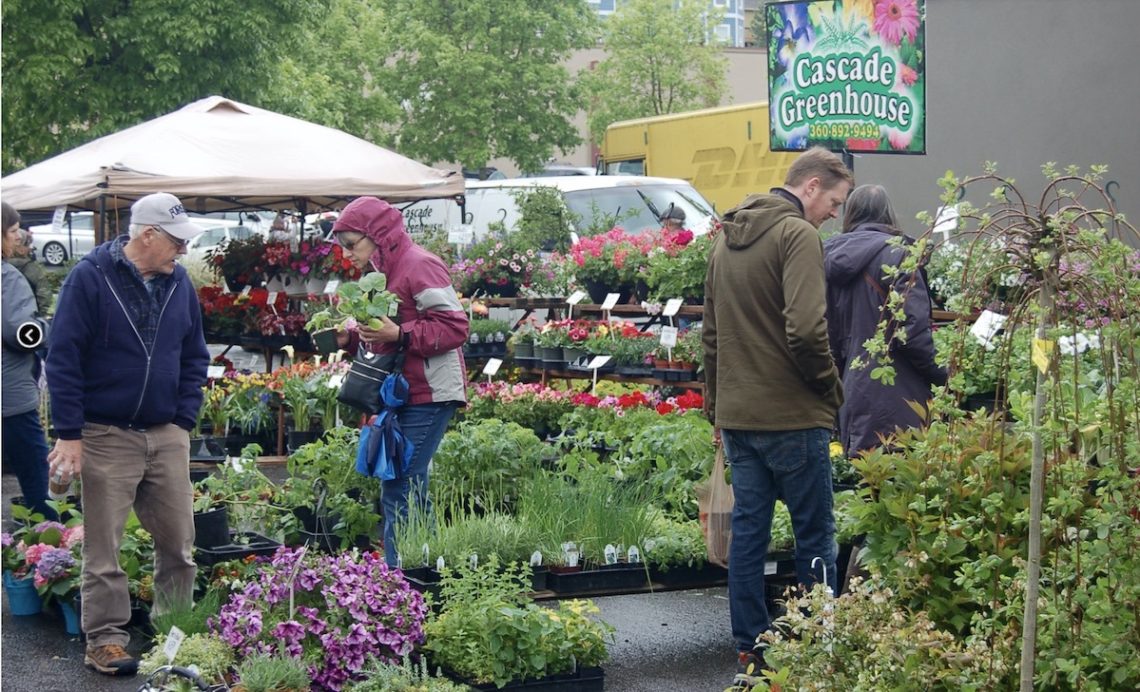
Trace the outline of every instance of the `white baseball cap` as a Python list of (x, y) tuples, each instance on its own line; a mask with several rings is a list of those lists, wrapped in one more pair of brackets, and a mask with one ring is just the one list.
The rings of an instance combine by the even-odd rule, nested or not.
[(151, 194), (137, 200), (131, 207), (131, 223), (143, 226), (155, 226), (176, 238), (182, 240), (189, 240), (203, 232), (202, 228), (191, 221), (181, 201), (175, 195), (160, 192)]

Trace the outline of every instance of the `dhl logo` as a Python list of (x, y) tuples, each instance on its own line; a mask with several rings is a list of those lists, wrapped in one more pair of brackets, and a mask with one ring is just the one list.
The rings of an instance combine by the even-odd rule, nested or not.
[(744, 187), (755, 188), (781, 184), (787, 165), (784, 161), (784, 156), (773, 154), (763, 144), (755, 143), (745, 146), (738, 160), (735, 150), (731, 147), (718, 147), (698, 150), (694, 152), (692, 163), (697, 166), (692, 184), (699, 189), (714, 189), (728, 187)]

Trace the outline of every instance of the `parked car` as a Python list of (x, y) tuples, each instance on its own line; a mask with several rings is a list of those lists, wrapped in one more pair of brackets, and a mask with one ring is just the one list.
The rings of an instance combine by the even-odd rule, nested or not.
[[(717, 218), (710, 203), (686, 181), (678, 179), (632, 176), (581, 176), (573, 175), (466, 182), (466, 221), (476, 241), (486, 236), (490, 224), (500, 222), (512, 230), (520, 220), (516, 194), (540, 186), (552, 187), (560, 191), (568, 209), (573, 215), (572, 225), (577, 236), (605, 232), (614, 222), (629, 234), (661, 227), (660, 216), (672, 205), (686, 211), (685, 227), (699, 234), (707, 233)], [(414, 235), (435, 231), (452, 231), (461, 229), (458, 204), (451, 199), (420, 200), (403, 207), (407, 229)]]
[[(82, 257), (91, 251), (94, 245), (93, 212), (69, 212), (61, 229), (55, 230), (50, 223), (30, 227), (37, 258), (50, 266), (60, 266), (71, 259)], [(191, 217), (191, 221), (203, 228), (203, 233), (188, 242), (187, 257), (194, 260), (204, 259), (205, 253), (223, 240), (229, 238), (244, 238), (259, 233), (257, 229), (242, 225), (236, 220), (220, 218)]]
[(61, 227), (56, 230), (51, 223), (36, 225), (30, 227), (36, 257), (49, 266), (60, 266), (72, 258), (81, 257), (92, 250), (94, 234), (93, 228), (94, 216), (93, 212), (68, 212)]

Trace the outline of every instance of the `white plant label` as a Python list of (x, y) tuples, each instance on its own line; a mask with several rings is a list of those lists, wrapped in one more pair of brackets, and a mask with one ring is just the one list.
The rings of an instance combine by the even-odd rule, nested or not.
[(212, 365), (207, 367), (207, 378), (212, 379), (218, 379), (224, 377), (225, 371), (225, 367), (221, 365)]
[(661, 313), (663, 317), (671, 317), (677, 315), (683, 302), (682, 298), (674, 298), (667, 301)]
[(330, 295), (335, 294), (338, 288), (340, 283), (339, 279), (333, 279), (328, 281), (325, 287), (324, 292), (325, 294)]
[(339, 389), (344, 379), (344, 374), (337, 374), (330, 377), (327, 383), (327, 387), (334, 389)]
[(479, 561), (477, 554), (474, 553), (469, 556), (469, 565), (471, 570), (474, 571), (477, 569)]
[(543, 558), (541, 550), (535, 550), (532, 554), (530, 558), (530, 565), (533, 567), (537, 567), (542, 565)]
[(777, 573), (777, 569), (778, 563), (774, 561), (766, 561), (764, 569), (764, 575), (773, 575)]
[(666, 326), (661, 328), (660, 337), (660, 344), (671, 349), (677, 345), (678, 328), (671, 326)]
[(436, 570), (441, 571), (445, 568), (445, 561), (442, 555), (437, 558), (436, 565)]
[(243, 296), (247, 297), (249, 296), (253, 286), (247, 285), (242, 290), (240, 295)]
[(1007, 317), (989, 310), (984, 309), (970, 329), (971, 334), (988, 350), (993, 350), (997, 346), (991, 342), (999, 330), (1003, 327)]
[(579, 290), (576, 291), (567, 298), (567, 303), (572, 306), (580, 303), (587, 295), (584, 291)]
[(607, 544), (604, 549), (604, 556), (605, 564), (609, 565), (616, 564), (618, 560), (617, 550), (613, 544)]
[(167, 658), (169, 663), (173, 664), (177, 653), (181, 646), (186, 636), (184, 632), (176, 626), (172, 626), (164, 644), (163, 653)]
[(612, 310), (616, 306), (617, 302), (620, 297), (620, 293), (608, 293), (601, 307), (602, 310), (607, 311)]
[(503, 362), (501, 359), (495, 358), (489, 358), (482, 372), (489, 377), (494, 376), (500, 368)]
[(641, 556), (637, 546), (634, 545), (630, 547), (628, 551), (627, 558), (629, 563), (641, 563)]
[(430, 551), (429, 546), (426, 542), (422, 547), (422, 564), (427, 565), (429, 561), (430, 557)]
[(267, 305), (273, 307), (277, 299), (279, 292), (275, 291), (269, 291), (267, 298)]
[(603, 366), (611, 360), (611, 356), (607, 355), (598, 355), (591, 360), (587, 366), (587, 369), (595, 370)]

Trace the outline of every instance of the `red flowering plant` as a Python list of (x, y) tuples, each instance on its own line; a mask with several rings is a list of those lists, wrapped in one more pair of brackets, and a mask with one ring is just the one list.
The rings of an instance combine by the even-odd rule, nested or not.
[(323, 241), (321, 238), (301, 241), (296, 252), (291, 255), (289, 267), (304, 278), (312, 277), (323, 278), (335, 278), (354, 280), (359, 277), (359, 271), (353, 264), (350, 258), (346, 257), (340, 244)]
[(648, 252), (659, 243), (659, 233), (649, 232), (631, 236), (618, 226), (605, 233), (581, 239), (571, 247), (568, 257), (576, 267), (575, 276), (580, 283), (595, 282), (612, 288), (636, 282), (645, 266), (645, 258)]
[(240, 335), (243, 329), (244, 310), (238, 303), (238, 294), (227, 292), (217, 286), (201, 286), (197, 292), (203, 319), (203, 329), (208, 335), (215, 336), (228, 335), (235, 336)]
[(698, 302), (703, 298), (709, 251), (712, 241), (712, 235), (694, 236), (692, 232), (684, 229), (676, 232), (664, 231), (661, 235), (662, 243), (649, 252), (645, 280), (653, 299), (663, 302), (671, 298), (682, 298), (689, 302)]
[(208, 262), (218, 276), (226, 281), (231, 291), (238, 291), (249, 285), (258, 286), (262, 285), (262, 272), (261, 263), (266, 243), (260, 235), (253, 235), (247, 238), (226, 240), (206, 253)]
[(258, 270), (270, 278), (280, 275), (285, 272), (293, 269), (293, 253), (290, 243), (277, 241), (265, 243), (262, 256), (257, 266)]

